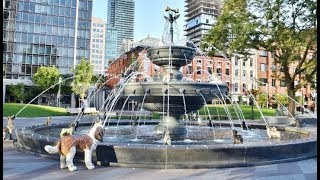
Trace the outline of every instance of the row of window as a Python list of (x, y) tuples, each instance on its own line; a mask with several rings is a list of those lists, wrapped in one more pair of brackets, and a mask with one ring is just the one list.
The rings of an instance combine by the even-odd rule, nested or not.
[(94, 53), (103, 53), (103, 51), (99, 49), (92, 49), (91, 52)]
[[(260, 84), (263, 86), (268, 83), (268, 79), (266, 78), (259, 78), (259, 81), (263, 83)], [(280, 80), (280, 87), (286, 87), (286, 84), (284, 80)], [(276, 86), (276, 79), (271, 79), (271, 86), (274, 87)]]
[[(18, 12), (17, 15), (16, 21), (19, 22), (29, 23), (34, 24), (32, 23), (47, 25), (65, 26), (68, 27), (75, 27), (75, 18), (71, 18), (62, 16), (58, 16), (52, 15), (53, 16), (47, 15), (41, 15), (29, 13), (24, 13)], [(91, 29), (90, 18), (88, 19), (79, 19), (78, 22), (78, 29)]]
[(92, 42), (97, 43), (103, 43), (103, 39), (97, 39), (94, 38), (93, 37)]
[(101, 60), (91, 59), (90, 62), (94, 64), (102, 64), (104, 62)]
[[(76, 8), (76, 4), (77, 0), (30, 0), (30, 2), (28, 1), (23, 1), (19, 2), (18, 7), (26, 11), (34, 11), (36, 5), (37, 6), (44, 6), (48, 5), (51, 6), (53, 5), (58, 7)], [(81, 9), (93, 10), (92, 9), (92, 1), (90, 0), (79, 0), (79, 5), (77, 6)]]
[[(56, 46), (73, 47), (74, 47), (75, 39), (62, 36), (52, 36), (40, 35), (36, 35), (29, 33), (16, 33), (15, 36), (14, 40), (17, 44), (21, 43), (32, 44), (44, 44)], [(77, 48), (89, 49), (90, 47), (90, 40), (88, 39), (81, 38), (77, 38)]]
[[(236, 56), (235, 55), (234, 63), (235, 61), (234, 65), (236, 66), (240, 65), (239, 64), (240, 57)], [(249, 61), (249, 66), (252, 67), (253, 67), (253, 58), (250, 58)], [(247, 60), (242, 60), (242, 66), (246, 66), (246, 64)]]
[[(27, 55), (31, 55), (35, 57), (36, 57), (39, 55), (56, 55), (60, 57), (73, 57), (74, 49), (75, 48), (68, 47), (70, 48), (63, 47), (59, 47), (47, 45), (48, 46), (42, 45), (32, 45), (32, 46), (28, 44), (16, 44), (14, 48), (14, 54), (18, 56), (18, 60), (20, 57), (20, 56)], [(89, 57), (89, 50), (81, 49), (77, 49), (77, 54), (78, 56)]]
[[(239, 77), (239, 69), (235, 69), (235, 77)], [(243, 70), (242, 77), (246, 77), (247, 75), (247, 71), (245, 70)], [(253, 77), (253, 70), (250, 70), (250, 77)]]
[[(54, 26), (48, 25), (32, 24), (22, 23), (17, 23), (16, 28), (16, 32), (30, 33), (34, 34), (34, 33), (38, 34), (49, 35), (54, 35), (65, 36), (74, 37), (75, 35), (75, 28), (63, 27)], [(77, 37), (81, 37), (83, 38), (90, 39), (90, 31), (89, 29), (85, 30), (78, 29), (77, 33)], [(8, 31), (4, 31), (4, 34), (8, 33), (6, 32)]]

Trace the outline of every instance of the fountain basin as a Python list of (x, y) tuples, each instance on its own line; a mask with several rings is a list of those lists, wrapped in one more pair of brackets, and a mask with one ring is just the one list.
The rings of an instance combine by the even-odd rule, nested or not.
[[(188, 47), (184, 46), (170, 46), (172, 47), (166, 46), (158, 46), (160, 47), (149, 48), (147, 51), (147, 55), (150, 60), (155, 64), (159, 66), (168, 66), (169, 59), (170, 57), (170, 62), (171, 60), (173, 66), (179, 67), (184, 66), (192, 62), (192, 60), (195, 56), (197, 51), (193, 48)], [(171, 56), (169, 57), (169, 53)], [(171, 53), (170, 51), (171, 48)]]
[[(169, 85), (165, 84), (161, 82), (140, 82), (138, 83), (127, 83), (122, 92), (121, 97), (125, 98), (129, 96), (129, 99), (139, 102), (141, 104), (143, 100), (145, 93), (146, 95), (143, 105), (143, 109), (155, 112), (162, 112), (167, 110), (167, 102), (168, 100), (167, 95), (169, 92), (169, 104), (170, 102), (169, 113), (171, 114), (180, 116), (185, 113), (184, 102), (185, 98), (186, 112), (187, 113), (201, 109), (205, 103), (201, 95), (202, 94), (205, 100), (208, 102), (217, 97), (221, 97), (221, 95), (226, 95), (228, 92), (228, 87), (224, 84), (199, 83), (195, 82), (170, 82)], [(162, 101), (165, 100), (165, 102)]]
[[(225, 144), (197, 144), (171, 145), (136, 143), (103, 143), (99, 144), (93, 156), (93, 161), (99, 164), (108, 166), (133, 167), (156, 168), (203, 168), (226, 167), (251, 166), (257, 165), (270, 164), (298, 160), (316, 157), (317, 153), (317, 146), (316, 131), (309, 131), (311, 132), (307, 139), (302, 139), (274, 141), (267, 143), (266, 141), (250, 142), (244, 142), (244, 144), (233, 144), (229, 143)], [(15, 145), (19, 150), (33, 153), (39, 155), (52, 158), (59, 159), (59, 155), (49, 155), (44, 149), (45, 144), (55, 145), (58, 140), (58, 135), (55, 137), (48, 137), (38, 133), (40, 129), (48, 128), (52, 130), (59, 128), (66, 127), (70, 124), (55, 124), (48, 126), (34, 126), (23, 129), (17, 129), (17, 141)], [(79, 151), (74, 160), (83, 162), (83, 152)], [(253, 127), (263, 130), (266, 125), (256, 125)], [(80, 126), (90, 126), (92, 123), (81, 123)], [(227, 124), (222, 125), (227, 127)]]

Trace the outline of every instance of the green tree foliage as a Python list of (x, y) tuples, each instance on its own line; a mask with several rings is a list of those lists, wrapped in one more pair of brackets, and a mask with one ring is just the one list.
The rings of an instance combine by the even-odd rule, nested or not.
[(90, 86), (93, 74), (93, 68), (89, 61), (87, 59), (83, 58), (82, 58), (80, 62), (81, 63), (77, 65), (75, 69), (71, 70), (74, 72), (74, 77), (75, 75), (73, 82), (72, 90), (75, 94), (80, 96), (81, 99), (84, 99), (86, 93)]
[[(274, 61), (277, 66), (275, 77), (284, 80), (290, 97), (294, 98), (296, 91), (308, 83), (314, 83), (316, 75), (317, 44), (316, 33), (317, 28), (316, 17), (316, 0), (303, 0), (299, 1), (293, 0), (225, 0), (222, 11), (216, 23), (205, 38), (205, 42), (201, 47), (206, 49), (211, 45), (228, 55), (238, 53), (246, 55), (250, 48), (260, 49), (264, 49), (268, 51), (274, 52)], [(294, 101), (289, 101), (288, 106), (289, 111), (294, 114)], [(290, 68), (293, 64), (296, 68), (293, 70)], [(294, 86), (296, 80), (300, 81)], [(284, 71), (280, 74), (280, 68)], [(210, 49), (211, 52), (216, 50)]]
[(27, 98), (28, 94), (28, 93), (25, 92), (25, 85), (23, 83), (19, 83), (16, 85), (8, 85), (8, 89), (10, 93), (13, 97), (14, 98), (14, 102), (19, 101), (20, 103), (24, 103), (22, 102)]
[(288, 96), (283, 94), (277, 93), (276, 93), (274, 97), (275, 100), (279, 103), (281, 104), (279, 105), (287, 106), (289, 101), (288, 100)]
[(267, 94), (263, 93), (261, 93), (257, 95), (257, 102), (260, 107), (266, 107), (267, 105)]
[[(47, 67), (41, 66), (43, 67), (39, 67), (37, 71), (32, 78), (34, 85), (40, 89), (42, 91), (46, 90), (46, 89), (55, 84), (59, 82), (60, 73), (57, 67)], [(56, 93), (58, 90), (58, 86), (55, 86), (47, 91), (50, 93)]]

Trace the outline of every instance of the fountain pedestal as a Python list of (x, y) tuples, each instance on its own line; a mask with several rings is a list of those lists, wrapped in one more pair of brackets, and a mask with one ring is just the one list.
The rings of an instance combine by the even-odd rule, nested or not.
[(163, 134), (165, 130), (168, 130), (170, 132), (170, 136), (172, 140), (182, 140), (186, 138), (187, 131), (184, 123), (179, 122), (176, 117), (172, 116), (163, 116), (163, 117), (160, 123), (156, 126), (155, 131), (155, 133), (159, 134)]

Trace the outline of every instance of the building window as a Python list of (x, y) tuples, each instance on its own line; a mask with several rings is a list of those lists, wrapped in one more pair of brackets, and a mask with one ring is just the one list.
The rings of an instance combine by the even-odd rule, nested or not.
[(247, 89), (246, 84), (243, 83), (242, 90), (242, 92), (245, 92)]
[(199, 66), (197, 66), (197, 74), (201, 74), (201, 67)]
[(234, 92), (238, 92), (238, 83), (235, 83), (234, 86)]
[(239, 62), (238, 57), (238, 56), (235, 56), (235, 66), (238, 66), (238, 60)]
[(235, 77), (238, 77), (239, 75), (239, 70), (237, 68), (235, 71)]
[(253, 77), (253, 70), (250, 70), (250, 77)]
[(246, 66), (246, 62), (247, 61), (243, 60), (243, 64), (241, 65)]
[(216, 71), (217, 75), (220, 76), (221, 76), (222, 70), (221, 72), (221, 68), (217, 68)]
[(253, 58), (250, 58), (250, 67), (253, 67)]
[(271, 54), (271, 58), (273, 58), (274, 60), (275, 56), (275, 52), (272, 52)]
[(197, 64), (202, 64), (202, 61), (201, 60), (197, 60)]
[(263, 71), (267, 71), (267, 64), (263, 63), (260, 63), (260, 70)]
[(212, 67), (207, 67), (209, 75), (210, 74), (214, 73), (213, 72), (212, 68), (213, 69)]
[(209, 19), (206, 19), (206, 23), (209, 23)]
[[(259, 81), (265, 83), (267, 83), (267, 78), (260, 78)], [(264, 85), (264, 84), (263, 83), (263, 85)]]
[(243, 70), (243, 77), (246, 77), (246, 70)]
[(275, 87), (276, 83), (276, 79), (272, 79), (272, 87)]
[(267, 57), (268, 53), (267, 51), (263, 50), (261, 50), (259, 54), (259, 56), (263, 57)]
[(230, 74), (229, 69), (224, 69), (227, 71), (225, 73), (228, 77)]
[(230, 82), (226, 82), (226, 84), (229, 90)]
[(281, 80), (280, 83), (281, 88), (282, 87), (286, 87), (286, 84), (284, 80)]

